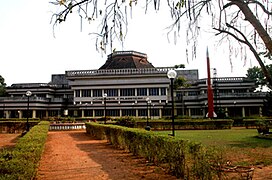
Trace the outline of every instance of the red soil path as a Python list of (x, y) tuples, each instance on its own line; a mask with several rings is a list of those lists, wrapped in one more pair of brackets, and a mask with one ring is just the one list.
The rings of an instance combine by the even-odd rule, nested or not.
[(0, 134), (0, 149), (6, 148), (10, 148), (14, 147), (14, 146), (16, 143), (18, 139), (21, 134)]
[(149, 179), (174, 180), (176, 178), (164, 172), (161, 168), (150, 165), (143, 159), (134, 157), (129, 153), (122, 150), (115, 149), (105, 141), (95, 139), (87, 135), (85, 131), (62, 131), (58, 132), (49, 132), (45, 148), (45, 151), (42, 157), (38, 171), (37, 180), (61, 180), (65, 179), (80, 180), (128, 180)]

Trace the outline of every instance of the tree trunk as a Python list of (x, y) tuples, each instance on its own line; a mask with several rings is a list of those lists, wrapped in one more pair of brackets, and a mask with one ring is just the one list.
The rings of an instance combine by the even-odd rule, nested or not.
[(255, 29), (256, 30), (263, 41), (266, 47), (271, 54), (272, 54), (272, 41), (269, 35), (260, 22), (255, 16), (252, 12), (251, 10), (246, 3), (245, 4), (243, 0), (230, 0), (233, 4), (237, 5), (241, 11), (242, 11), (244, 15), (246, 20), (250, 22)]
[[(272, 41), (269, 35), (260, 22), (255, 16), (252, 12), (251, 10), (246, 3), (242, 0), (230, 0), (233, 4), (237, 5), (244, 15), (246, 20), (250, 22), (257, 32), (263, 41), (270, 54), (272, 54)], [(262, 60), (261, 59), (257, 59), (265, 76), (270, 88), (272, 87), (272, 80), (271, 75), (265, 66)]]

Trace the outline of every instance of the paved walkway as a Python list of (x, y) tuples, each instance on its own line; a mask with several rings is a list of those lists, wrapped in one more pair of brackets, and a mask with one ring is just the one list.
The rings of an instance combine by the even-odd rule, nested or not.
[(124, 151), (112, 148), (106, 141), (96, 140), (86, 134), (86, 131), (58, 131), (54, 132), (49, 132), (47, 141), (45, 147), (45, 151), (42, 157), (38, 170), (37, 179), (40, 180), (61, 180), (65, 179), (80, 180), (108, 180), (106, 179), (119, 180), (154, 179), (176, 179), (175, 177), (168, 175), (160, 168), (154, 166), (148, 165), (144, 159), (139, 159)]

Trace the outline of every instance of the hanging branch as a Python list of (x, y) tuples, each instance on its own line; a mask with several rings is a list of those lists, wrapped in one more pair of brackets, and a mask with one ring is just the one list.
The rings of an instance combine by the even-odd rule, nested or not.
[(222, 29), (212, 28), (220, 32), (216, 35), (218, 35), (222, 33), (225, 33), (231, 36), (239, 42), (240, 42), (248, 46), (251, 51), (254, 55), (259, 64), (260, 65), (263, 72), (265, 76), (268, 83), (269, 83), (268, 86), (271, 90), (272, 88), (272, 80), (271, 75), (268, 71), (263, 62), (258, 53), (252, 45), (247, 39), (245, 35), (243, 33), (233, 26), (227, 23), (226, 26), (231, 29), (238, 33), (241, 37), (242, 35), (242, 39), (238, 37), (238, 36), (234, 34), (229, 31)]

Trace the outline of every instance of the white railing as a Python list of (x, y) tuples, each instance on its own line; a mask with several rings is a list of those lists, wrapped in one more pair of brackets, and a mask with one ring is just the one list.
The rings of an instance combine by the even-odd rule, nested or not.
[(85, 124), (86, 123), (59, 123), (55, 124), (50, 124), (49, 130), (53, 131), (56, 130), (61, 130), (59, 131), (68, 130), (75, 130), (86, 129)]
[[(68, 77), (81, 76), (85, 76), (104, 75), (109, 75), (128, 74), (165, 74), (170, 70), (175, 68), (173, 67), (163, 67), (159, 68), (150, 68), (132, 69), (109, 69), (91, 70), (82, 70), (66, 71), (66, 76)], [(185, 69), (184, 71), (186, 71)]]

